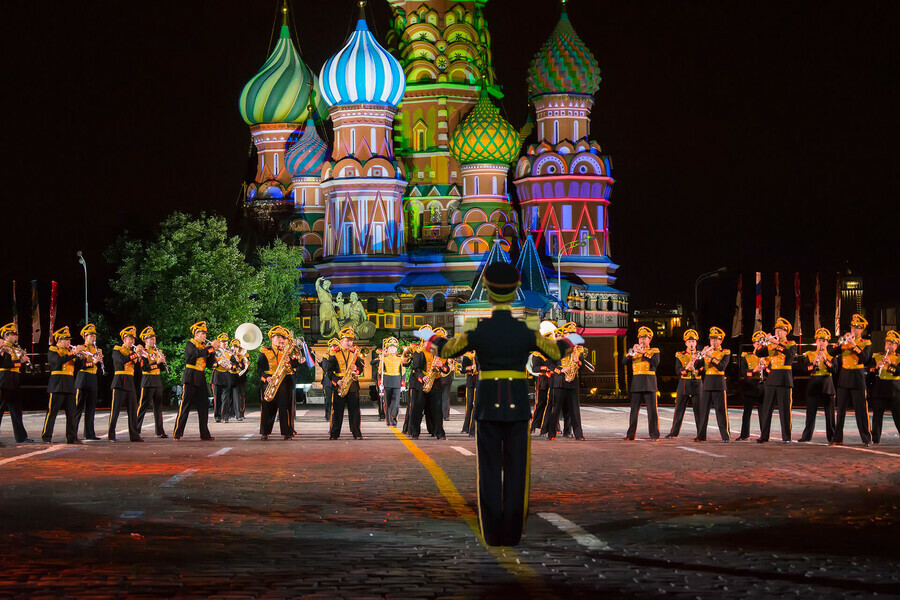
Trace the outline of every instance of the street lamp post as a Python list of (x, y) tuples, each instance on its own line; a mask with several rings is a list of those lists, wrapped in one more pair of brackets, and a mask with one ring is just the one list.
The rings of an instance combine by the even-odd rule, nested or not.
[(699, 313), (698, 294), (699, 284), (706, 279), (719, 277), (720, 274), (725, 272), (728, 269), (725, 267), (721, 267), (716, 270), (701, 274), (695, 281), (695, 285), (694, 290), (695, 294), (694, 311), (694, 322), (699, 332)]
[(78, 262), (83, 266), (84, 270), (84, 282), (85, 298), (84, 302), (85, 316), (85, 326), (89, 323), (88, 300), (88, 292), (87, 273), (86, 262), (81, 251), (80, 250), (75, 253), (78, 258)]
[(561, 311), (564, 305), (561, 299), (561, 259), (565, 250), (570, 247), (574, 248), (577, 247), (582, 248), (587, 246), (590, 237), (584, 239), (574, 240), (560, 247), (557, 258), (558, 276), (558, 302)]

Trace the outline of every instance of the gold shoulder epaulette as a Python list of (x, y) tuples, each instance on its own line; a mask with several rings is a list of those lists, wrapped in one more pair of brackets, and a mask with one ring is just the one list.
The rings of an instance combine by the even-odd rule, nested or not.
[(728, 349), (724, 349), (723, 352), (726, 355), (730, 355), (731, 353), (732, 352)]
[(535, 315), (526, 315), (525, 320), (526, 326), (530, 329), (535, 331), (539, 331), (541, 321), (539, 317)]
[(57, 346), (53, 345), (54, 346), (50, 346), (49, 349), (50, 351), (59, 353), (59, 349)]
[(656, 354), (660, 352), (659, 348), (651, 348), (649, 351), (650, 354)]
[(123, 346), (116, 345), (114, 348), (115, 351), (118, 351), (126, 355), (130, 355), (131, 353), (128, 349)]
[(466, 319), (463, 325), (463, 332), (468, 332), (472, 331), (476, 328), (478, 324), (478, 320), (474, 318)]

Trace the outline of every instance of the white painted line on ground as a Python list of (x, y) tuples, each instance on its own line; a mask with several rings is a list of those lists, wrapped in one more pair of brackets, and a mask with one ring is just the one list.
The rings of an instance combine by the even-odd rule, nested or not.
[(232, 450), (232, 447), (224, 447), (214, 453), (213, 453), (207, 456), (210, 457), (214, 457), (223, 455)]
[(474, 453), (473, 453), (465, 448), (457, 446), (451, 446), (451, 448), (457, 451), (466, 456), (474, 456)]
[(604, 542), (569, 520), (555, 513), (546, 513), (542, 512), (537, 515), (544, 519), (562, 531), (572, 536), (578, 544), (584, 546), (590, 550), (604, 550), (609, 549), (609, 545)]
[(66, 447), (62, 445), (56, 445), (49, 448), (44, 449), (0, 460), (0, 465), (6, 464), (34, 456), (57, 451), (61, 450)]
[[(887, 456), (894, 458), (900, 459), (900, 455), (883, 451), (870, 449), (871, 448), (849, 446), (839, 445), (833, 445), (834, 448), (864, 452)], [(827, 443), (819, 443), (809, 442), (810, 446), (811, 445), (827, 446)]]
[(300, 410), (296, 411), (296, 416), (297, 418), (301, 418), (306, 415), (309, 411), (309, 409), (305, 409), (307, 410)]
[(701, 450), (695, 448), (680, 446), (676, 448), (687, 451), (717, 457), (725, 457), (725, 456)]
[(174, 487), (178, 483), (187, 477), (198, 471), (198, 469), (194, 468), (188, 468), (178, 474), (173, 476), (165, 482), (159, 486), (167, 488)]
[(247, 440), (253, 437), (258, 434), (252, 433), (251, 433), (243, 435), (240, 439), (243, 440)]

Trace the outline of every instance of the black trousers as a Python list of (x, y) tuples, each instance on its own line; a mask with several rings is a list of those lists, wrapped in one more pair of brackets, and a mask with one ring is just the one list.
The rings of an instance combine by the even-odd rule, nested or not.
[(29, 437), (23, 423), (23, 417), (21, 396), (19, 389), (0, 389), (0, 423), (2, 423), (2, 419), (4, 412), (8, 410), (12, 423), (14, 438), (17, 443), (23, 443)]
[[(405, 392), (407, 401), (407, 406), (405, 412), (403, 425), (401, 431), (404, 434), (409, 434), (409, 430), (413, 405), (413, 401), (412, 399), (414, 390), (407, 389)], [(402, 393), (401, 398), (402, 400)]]
[(197, 386), (190, 384), (183, 384), (182, 398), (180, 403), (178, 415), (176, 421), (176, 427), (173, 435), (174, 439), (179, 439), (183, 436), (190, 410), (195, 407), (197, 413), (201, 439), (208, 439), (212, 437), (208, 428), (208, 415), (209, 403), (206, 386)]
[(228, 394), (226, 394), (223, 405), (223, 416), (226, 420), (233, 417), (237, 418), (241, 418), (242, 416), (241, 406), (244, 394), (244, 391), (240, 385), (229, 386)]
[(448, 382), (446, 383), (442, 383), (441, 390), (441, 406), (442, 408), (441, 413), (443, 421), (449, 420), (450, 416), (451, 392), (452, 382)]
[(730, 441), (730, 429), (728, 421), (727, 408), (727, 392), (724, 390), (702, 390), (700, 398), (700, 406), (698, 410), (697, 429), (697, 438), (702, 441), (706, 441), (707, 428), (709, 417), (710, 406), (714, 406), (716, 415), (717, 422), (720, 434), (723, 441)]
[(863, 443), (871, 443), (871, 437), (866, 396), (865, 390), (837, 387), (836, 407), (835, 430), (833, 443), (843, 443), (843, 432), (848, 404), (852, 403), (856, 419), (857, 426), (860, 438)]
[(137, 425), (137, 396), (134, 390), (112, 389), (113, 395), (109, 421), (108, 434), (108, 440), (116, 440), (116, 426), (119, 414), (123, 407), (126, 411), (128, 426), (129, 438), (132, 442), (140, 439), (140, 435)]
[(676, 402), (673, 417), (673, 421), (669, 435), (676, 437), (680, 434), (684, 416), (688, 402), (691, 404), (695, 425), (696, 426), (699, 421), (700, 393), (681, 393), (676, 395)]
[(75, 403), (75, 395), (72, 393), (64, 393), (54, 392), (49, 395), (49, 403), (48, 410), (43, 427), (42, 439), (45, 443), (51, 441), (57, 415), (60, 408), (64, 409), (66, 416), (66, 439), (67, 443), (72, 443), (76, 442), (78, 425), (77, 418), (77, 411)]
[(294, 421), (294, 389), (283, 380), (276, 391), (273, 400), (268, 402), (264, 400), (261, 402), (260, 435), (271, 435), (277, 417), (279, 422), (280, 436), (293, 436), (295, 433), (293, 425)]
[(545, 423), (548, 412), (548, 403), (549, 389), (545, 389), (536, 391), (536, 397), (537, 397), (530, 429), (532, 433), (539, 428), (541, 435), (546, 434), (548, 427), (548, 423)]
[(574, 388), (552, 388), (548, 400), (550, 408), (549, 416), (548, 437), (552, 439), (557, 437), (558, 429), (559, 415), (561, 411), (567, 411), (569, 418), (569, 424), (576, 439), (584, 438), (582, 427), (578, 402), (578, 390)]
[(94, 424), (97, 405), (98, 391), (94, 385), (90, 387), (77, 388), (75, 393), (77, 412), (76, 421), (80, 421), (83, 414), (84, 420), (84, 439), (90, 439), (97, 438)]
[(756, 408), (758, 420), (761, 426), (763, 420), (761, 403), (759, 393), (749, 393), (745, 392), (743, 395), (743, 410), (741, 424), (741, 429), (739, 439), (747, 439), (750, 434), (750, 429), (753, 410)]
[(217, 422), (223, 418), (223, 414), (222, 410), (226, 399), (230, 392), (230, 386), (223, 384), (217, 384), (213, 386), (214, 402), (214, 417)]
[(630, 397), (631, 401), (630, 405), (629, 424), (626, 437), (633, 440), (635, 436), (636, 432), (641, 404), (646, 404), (648, 417), (649, 435), (651, 439), (659, 439), (660, 434), (659, 429), (659, 423), (657, 397), (656, 392), (631, 392)]
[(360, 423), (361, 425), (361, 420), (359, 392), (350, 390), (344, 398), (340, 397), (337, 393), (337, 388), (333, 388), (332, 409), (330, 420), (330, 429), (329, 434), (332, 439), (338, 439), (341, 433), (345, 408), (347, 409), (348, 415), (349, 426), (354, 439), (362, 438)]
[(521, 539), (526, 522), (529, 492), (529, 462), (530, 444), (529, 421), (504, 422), (478, 420), (476, 428), (476, 439), (478, 470), (478, 513), (481, 532), (486, 544), (492, 546), (516, 546)]
[[(815, 425), (818, 408), (822, 407), (824, 411), (826, 430), (826, 437), (829, 442), (833, 441), (835, 424), (835, 400), (834, 395), (828, 394), (808, 394), (806, 400), (806, 417), (804, 430), (799, 441), (805, 442), (811, 440), (815, 431)], [(873, 438), (874, 436), (874, 425), (873, 427)]]
[(765, 386), (765, 393), (763, 406), (761, 414), (760, 433), (760, 440), (769, 441), (772, 420), (776, 404), (779, 411), (782, 441), (790, 441), (792, 432), (792, 388), (783, 386)]
[(873, 397), (872, 404), (872, 425), (871, 434), (873, 443), (880, 443), (882, 435), (883, 423), (885, 410), (890, 410), (895, 427), (900, 432), (900, 398)]
[(466, 411), (465, 413), (463, 427), (460, 433), (467, 433), (471, 436), (475, 436), (475, 428), (473, 416), (474, 412), (474, 404), (476, 396), (477, 383), (472, 383), (471, 385), (467, 383), (465, 390)]
[(323, 386), (324, 400), (325, 403), (324, 408), (324, 417), (326, 421), (330, 421), (331, 418), (332, 406), (333, 386), (329, 385), (327, 386)]
[(158, 436), (164, 435), (163, 418), (162, 411), (163, 395), (161, 387), (142, 387), (140, 396), (138, 401), (137, 422), (137, 431), (139, 435), (141, 434), (144, 418), (148, 408), (152, 406), (154, 416), (155, 434)]
[(396, 427), (399, 413), (400, 399), (400, 387), (388, 387), (390, 388), (385, 388), (384, 397), (385, 412), (387, 424), (390, 426)]
[(434, 386), (431, 391), (425, 394), (425, 401), (427, 413), (430, 417), (431, 423), (431, 428), (430, 432), (438, 439), (445, 439), (446, 437), (443, 422), (444, 422), (443, 399), (443, 386), (440, 387)]

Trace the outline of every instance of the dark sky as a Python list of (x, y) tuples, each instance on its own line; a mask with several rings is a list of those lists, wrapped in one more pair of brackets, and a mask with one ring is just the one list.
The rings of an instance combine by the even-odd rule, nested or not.
[[(753, 271), (801, 272), (806, 288), (819, 270), (828, 278), (845, 265), (866, 276), (866, 291), (896, 297), (897, 186), (889, 164), (896, 133), (897, 12), (892, 2), (570, 0), (569, 16), (599, 62), (603, 78), (593, 113), (592, 135), (612, 157), (616, 181), (611, 202), (612, 257), (620, 266), (618, 287), (632, 293), (632, 309), (670, 302), (692, 304), (694, 278), (702, 272), (726, 265), (732, 274), (703, 288), (723, 314), (732, 310), (736, 273), (744, 272), (746, 290)], [(248, 158), (249, 131), (236, 110), (241, 87), (264, 62), (280, 0), (162, 2), (18, 2), (5, 6), (2, 33), (6, 80), (5, 204), (2, 290), (19, 279), (20, 318), (27, 319), (25, 281), (40, 279), (45, 294), (51, 278), (61, 282), (60, 323), (76, 322), (82, 310), (83, 279), (74, 252), (81, 248), (88, 259), (92, 307), (100, 308), (110, 271), (101, 254), (122, 227), (144, 235), (171, 210), (214, 211), (233, 217)], [(507, 95), (502, 107), (517, 127), (526, 119), (526, 65), (556, 23), (559, 5), (551, 0), (491, 0), (487, 6), (497, 73)], [(317, 73), (325, 59), (340, 48), (357, 13), (353, 1), (293, 2), (297, 38), (304, 59)], [(387, 2), (371, 1), (370, 20), (381, 40), (387, 28)], [(0, 314), (10, 314), (9, 292), (0, 290)]]

